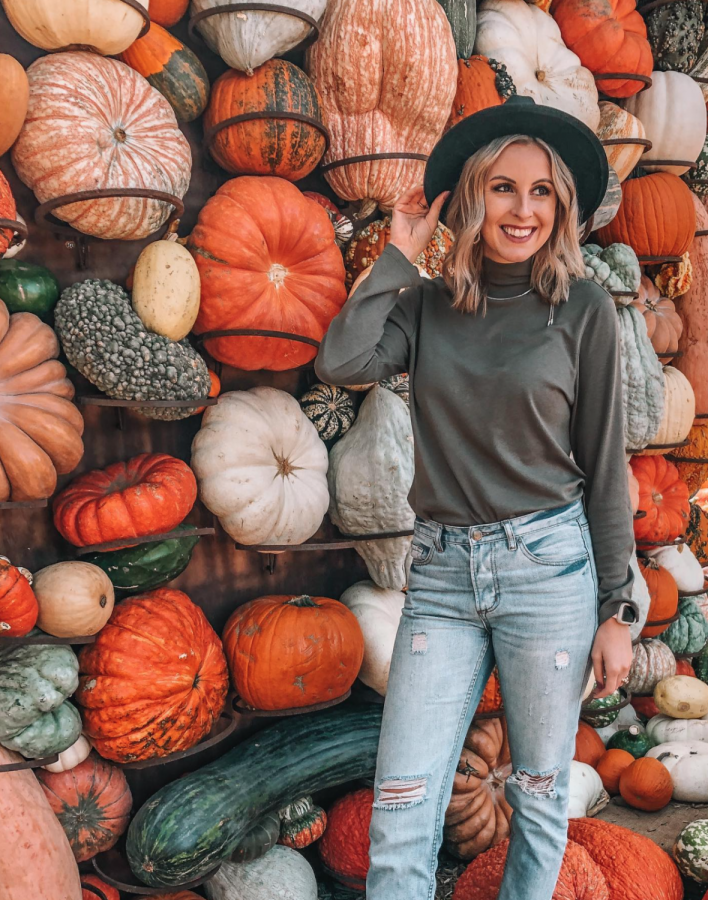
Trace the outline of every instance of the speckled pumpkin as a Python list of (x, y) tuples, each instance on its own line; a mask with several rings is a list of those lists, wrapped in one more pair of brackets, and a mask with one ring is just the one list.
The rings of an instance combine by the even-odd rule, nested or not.
[(687, 485), (689, 496), (692, 497), (701, 487), (708, 478), (708, 419), (695, 419), (688, 436), (689, 443), (685, 446), (672, 449), (667, 456), (676, 467), (680, 478)]
[(355, 419), (355, 413), (351, 394), (343, 388), (326, 384), (316, 384), (307, 391), (300, 399), (300, 407), (316, 428), (320, 438), (324, 441), (335, 441), (348, 431)]
[(696, 503), (691, 503), (689, 519), (685, 534), (686, 534), (686, 542), (696, 557), (703, 566), (708, 566), (708, 514)]
[(630, 692), (640, 694), (649, 694), (653, 692), (655, 686), (662, 680), (675, 674), (676, 668), (676, 662), (673, 654), (665, 644), (658, 640), (649, 639), (640, 641), (633, 649), (633, 660), (628, 677), (626, 687)]
[(647, 512), (645, 517), (634, 520), (634, 533), (637, 541), (671, 541), (683, 534), (689, 523), (689, 506), (687, 486), (680, 479), (676, 467), (663, 456), (635, 456), (631, 458), (630, 463), (640, 486), (640, 502), (639, 509)]
[(704, 16), (705, 4), (699, 0), (679, 0), (651, 10), (645, 16), (647, 35), (652, 50), (655, 70), (689, 73), (697, 61), (699, 49), (705, 33)]

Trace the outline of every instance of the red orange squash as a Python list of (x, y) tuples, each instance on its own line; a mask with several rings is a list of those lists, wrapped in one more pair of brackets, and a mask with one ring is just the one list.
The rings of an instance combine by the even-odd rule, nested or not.
[[(687, 485), (690, 497), (694, 496), (708, 479), (708, 420), (701, 418), (695, 418), (688, 436), (689, 443), (685, 446), (672, 449), (671, 453), (667, 454), (676, 467), (680, 477)], [(703, 402), (706, 406), (707, 394), (700, 388), (704, 398)], [(678, 369), (681, 358), (675, 361)]]
[(260, 597), (237, 608), (226, 624), (223, 635), (224, 648), (233, 684), (239, 695), (249, 705), (258, 709), (275, 710), (307, 706), (338, 698), (348, 691), (357, 675), (363, 659), (364, 641), (357, 618), (345, 605), (336, 600), (320, 597), (282, 595)]
[(482, 109), (500, 105), (517, 92), (504, 64), (480, 55), (474, 55), (467, 59), (458, 59), (458, 69), (457, 88), (448, 122), (446, 128), (451, 127), (463, 119)]
[(327, 829), (317, 845), (321, 860), (332, 872), (347, 879), (347, 883), (354, 887), (357, 883), (363, 887), (369, 867), (369, 828), (371, 820), (374, 791), (369, 788), (364, 788), (348, 794), (336, 801), (327, 813)]
[(36, 624), (39, 610), (37, 600), (28, 580), (23, 574), (4, 557), (0, 557), (0, 637), (5, 636), (21, 637), (27, 634)]
[(621, 773), (619, 781), (619, 788), (621, 796), (630, 806), (647, 811), (657, 811), (667, 805), (671, 799), (673, 791), (673, 784), (670, 773), (659, 760), (647, 756), (636, 760)]
[[(204, 206), (187, 244), (197, 263), (201, 280), (201, 304), (193, 330), (197, 334), (215, 330), (248, 328), (296, 333), (319, 341), (346, 299), (343, 257), (334, 240), (334, 229), (324, 208), (283, 178), (245, 176), (226, 182)], [(281, 338), (249, 337), (218, 337), (205, 342), (206, 349), (217, 360), (245, 370), (269, 369), (278, 371), (297, 367), (313, 359), (317, 352), (314, 346)]]
[(115, 463), (101, 470), (94, 470), (79, 476), (60, 492), (54, 500), (53, 511), (55, 525), (64, 538), (76, 546), (85, 546), (118, 540), (168, 532), (181, 523), (194, 504), (197, 494), (196, 480), (189, 466), (180, 460), (163, 453), (143, 453), (125, 462)]
[[(14, 197), (11, 188), (4, 175), (0, 171), (0, 218), (4, 218), (15, 221), (17, 220), (17, 211)], [(14, 232), (8, 228), (0, 229), (0, 258), (7, 251), (14, 236)]]
[(597, 730), (587, 723), (581, 720), (578, 725), (578, 730), (576, 734), (575, 753), (573, 758), (578, 761), (585, 763), (596, 768), (600, 759), (605, 753), (605, 746)]
[(221, 643), (201, 610), (183, 592), (163, 588), (125, 600), (115, 608), (110, 620), (98, 635), (96, 642), (83, 648), (79, 656), (80, 682), (75, 698), (81, 706), (85, 732), (101, 756), (117, 762), (127, 762), (163, 756), (192, 747), (206, 736), (223, 710), (228, 686), (228, 675)]
[(150, 0), (149, 5), (149, 12), (151, 20), (164, 27), (168, 28), (174, 25), (186, 14), (189, 3), (189, 0)]
[[(675, 579), (667, 569), (659, 565), (653, 557), (648, 559), (639, 557), (638, 561), (651, 598), (649, 610), (647, 616), (647, 622), (665, 621), (670, 618), (678, 611), (678, 590)], [(645, 638), (658, 636), (669, 627), (669, 623), (662, 625), (646, 625), (641, 632), (641, 637)]]
[(113, 847), (123, 832), (127, 829), (132, 801), (131, 793), (124, 772), (93, 754), (73, 769), (59, 773), (52, 773), (42, 769), (37, 770), (37, 775), (52, 808), (66, 833), (76, 860), (82, 862)]
[(615, 748), (606, 751), (602, 754), (597, 763), (596, 769), (601, 778), (604, 787), (611, 796), (616, 796), (619, 792), (619, 780), (622, 773), (626, 768), (634, 762), (634, 756), (626, 750)]
[(634, 533), (637, 541), (670, 541), (683, 534), (688, 524), (690, 511), (687, 485), (679, 479), (677, 468), (662, 456), (635, 456), (631, 458), (630, 463), (640, 488), (640, 500), (639, 509), (647, 512), (645, 517), (634, 520)]

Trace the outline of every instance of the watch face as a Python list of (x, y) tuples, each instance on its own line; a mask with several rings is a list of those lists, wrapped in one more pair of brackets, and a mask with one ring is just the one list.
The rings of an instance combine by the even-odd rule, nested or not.
[(633, 624), (636, 620), (636, 616), (634, 611), (631, 606), (626, 605), (621, 607), (619, 613), (619, 618), (621, 622), (628, 624)]

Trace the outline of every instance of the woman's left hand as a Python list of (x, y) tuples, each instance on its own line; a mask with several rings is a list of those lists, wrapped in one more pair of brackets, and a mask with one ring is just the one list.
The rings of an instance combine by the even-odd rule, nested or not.
[(592, 699), (604, 698), (615, 692), (620, 686), (629, 673), (633, 658), (632, 644), (629, 625), (618, 622), (615, 618), (610, 618), (600, 625), (595, 636), (592, 652), (592, 659), (595, 679), (597, 686), (593, 692)]

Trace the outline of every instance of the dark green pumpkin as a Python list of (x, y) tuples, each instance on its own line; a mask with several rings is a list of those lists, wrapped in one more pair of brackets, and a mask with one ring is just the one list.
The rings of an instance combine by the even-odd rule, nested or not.
[(340, 438), (349, 430), (355, 419), (355, 413), (352, 398), (349, 392), (340, 387), (318, 383), (308, 390), (300, 399), (300, 404), (303, 411), (314, 425), (321, 439), (326, 442), (335, 441)]
[(708, 683), (708, 648), (706, 648), (692, 660), (692, 664), (696, 677), (705, 683)]
[(704, 36), (704, 3), (700, 0), (679, 0), (669, 4), (655, 8), (646, 15), (647, 36), (653, 53), (655, 69), (662, 71), (690, 72), (698, 58), (699, 47)]
[(616, 732), (611, 736), (606, 745), (607, 749), (619, 749), (627, 751), (636, 759), (643, 757), (654, 745), (654, 743), (646, 732), (642, 731), (635, 724), (627, 729), (620, 730)]
[[(92, 553), (84, 556), (83, 560), (98, 566), (108, 575), (116, 590), (133, 593), (146, 591), (165, 585), (184, 571), (189, 563), (194, 548), (199, 540), (199, 536), (191, 535), (188, 537), (167, 539), (159, 542), (147, 543), (119, 550)], [(173, 533), (188, 530), (191, 526), (179, 525)]]
[(216, 761), (162, 788), (145, 803), (132, 820), (127, 835), (126, 850), (131, 869), (139, 880), (152, 887), (173, 887), (199, 878), (221, 861), (228, 859), (254, 825), (268, 813), (277, 811), (298, 798), (360, 778), (374, 776), (382, 709), (378, 704), (363, 705), (348, 702), (332, 709), (285, 719), (251, 736)]
[(46, 267), (14, 259), (0, 259), (0, 298), (6, 305), (10, 313), (29, 312), (43, 318), (53, 309), (60, 295), (60, 286), (55, 276)]
[(450, 24), (455, 42), (458, 59), (468, 59), (474, 52), (474, 46), (477, 25), (476, 0), (437, 0), (444, 10)]
[(191, 122), (202, 114), (208, 103), (210, 86), (206, 70), (195, 54), (165, 29), (153, 22), (148, 33), (136, 41), (119, 56), (121, 60), (139, 73), (169, 101), (179, 122)]

